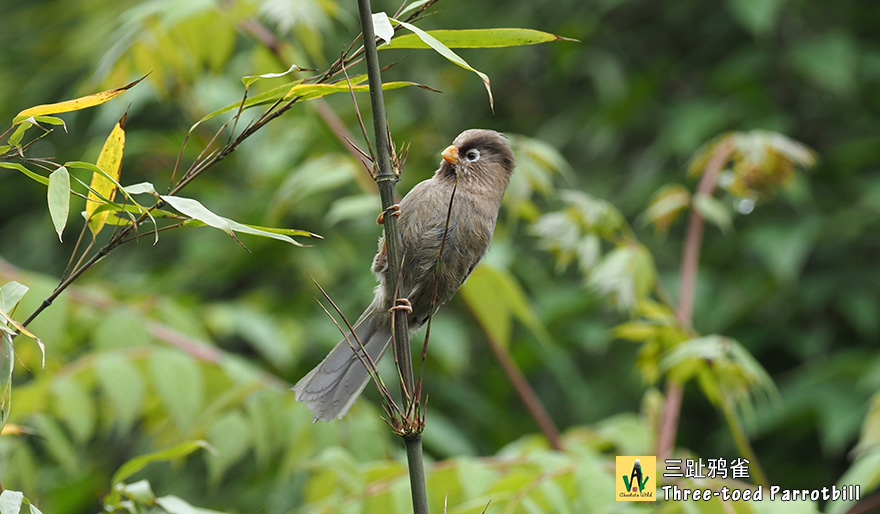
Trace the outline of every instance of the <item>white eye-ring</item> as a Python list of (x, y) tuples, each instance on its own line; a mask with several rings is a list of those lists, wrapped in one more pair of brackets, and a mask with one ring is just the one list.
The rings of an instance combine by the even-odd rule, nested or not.
[(476, 149), (471, 149), (467, 151), (465, 155), (465, 159), (469, 162), (473, 162), (477, 161), (480, 157), (480, 152)]

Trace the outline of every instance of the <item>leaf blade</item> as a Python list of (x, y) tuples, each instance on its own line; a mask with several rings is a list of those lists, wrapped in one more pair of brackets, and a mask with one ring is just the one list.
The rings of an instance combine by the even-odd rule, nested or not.
[(60, 241), (62, 241), (62, 233), (66, 225), (69, 216), (70, 182), (69, 172), (66, 167), (62, 166), (51, 173), (48, 180), (48, 189), (47, 194), (50, 216)]
[(455, 64), (476, 74), (483, 82), (488, 94), (490, 106), (494, 112), (494, 101), (489, 78), (486, 74), (474, 68), (468, 63), (440, 41), (433, 36), (412, 24), (394, 19), (390, 21), (397, 23), (415, 33), (424, 43), (444, 57)]
[(165, 449), (150, 453), (138, 456), (124, 463), (113, 475), (111, 482), (114, 486), (122, 482), (148, 465), (153, 462), (168, 461), (184, 457), (199, 449), (211, 449), (206, 441), (200, 440), (193, 441), (187, 441)]
[(108, 101), (136, 85), (146, 77), (146, 75), (120, 88), (104, 91), (69, 100), (56, 103), (39, 105), (25, 109), (18, 113), (13, 120), (13, 124), (19, 123), (33, 116), (39, 116), (80, 110), (99, 105)]
[[(101, 213), (95, 217), (95, 209), (105, 201), (113, 201), (121, 171), (121, 164), (123, 156), (125, 143), (125, 134), (124, 125), (127, 114), (123, 114), (107, 138), (96, 162), (96, 166), (106, 173), (108, 177), (93, 172), (90, 186), (93, 191), (89, 192), (86, 207), (86, 218), (93, 236), (97, 236), (103, 227), (109, 213)], [(107, 179), (112, 177), (112, 181)]]
[[(560, 41), (578, 41), (553, 34), (532, 29), (516, 28), (494, 28), (490, 29), (466, 29), (458, 30), (444, 29), (425, 31), (449, 48), (498, 48), (539, 44), (547, 42)], [(393, 39), (389, 44), (381, 46), (380, 49), (425, 49), (431, 47), (414, 34), (404, 34)]]

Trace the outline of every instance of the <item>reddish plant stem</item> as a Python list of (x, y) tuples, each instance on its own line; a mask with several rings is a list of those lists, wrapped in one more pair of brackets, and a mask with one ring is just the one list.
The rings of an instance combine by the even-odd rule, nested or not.
[[(702, 215), (693, 207), (690, 212), (686, 234), (682, 260), (680, 297), (676, 314), (679, 324), (686, 329), (691, 329), (696, 280), (704, 222)], [(675, 443), (682, 402), (683, 385), (673, 380), (667, 379), (664, 407), (656, 444), (656, 452), (658, 460), (663, 461), (670, 456)], [(695, 194), (711, 195), (714, 190), (718, 177), (730, 158), (734, 148), (728, 138), (724, 138), (716, 146), (704, 170)]]
[(563, 451), (561, 440), (558, 430), (535, 391), (526, 380), (511, 357), (489, 333), (484, 330), (485, 338), (490, 348), (501, 365), (521, 399), (536, 421), (553, 449), (559, 451)]

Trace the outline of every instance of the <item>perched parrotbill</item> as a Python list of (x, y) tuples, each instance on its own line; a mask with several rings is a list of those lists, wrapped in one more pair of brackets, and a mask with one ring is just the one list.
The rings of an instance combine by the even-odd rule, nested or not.
[[(514, 156), (504, 135), (490, 130), (471, 129), (462, 133), (443, 151), (441, 165), (433, 177), (416, 185), (400, 202), (398, 224), (403, 259), (398, 296), (408, 300), (412, 309), (407, 315), (410, 330), (415, 331), (426, 323), (431, 312), (435, 278), (451, 199), (452, 204), (445, 244), (440, 262), (435, 309), (450, 299), (488, 250), (505, 190), (514, 167)], [(322, 362), (294, 386), (296, 400), (305, 402), (316, 420), (328, 421), (346, 414), (369, 380), (369, 375), (351, 345), (359, 346), (350, 334), (334, 348)], [(391, 333), (391, 315), (389, 310), (394, 302), (386, 294), (387, 257), (383, 237), (371, 268), (379, 281), (373, 301), (353, 326), (358, 339), (373, 360), (378, 362), (389, 346)]]

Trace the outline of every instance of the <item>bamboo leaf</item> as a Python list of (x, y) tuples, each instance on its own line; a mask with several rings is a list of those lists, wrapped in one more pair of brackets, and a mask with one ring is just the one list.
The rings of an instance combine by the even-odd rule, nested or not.
[(213, 213), (202, 204), (196, 200), (188, 198), (171, 195), (160, 195), (161, 199), (183, 214), (202, 222), (209, 226), (222, 230), (231, 236), (235, 237), (231, 227), (226, 219)]
[(8, 143), (12, 146), (18, 147), (20, 144), (26, 131), (34, 125), (28, 122), (23, 122), (18, 126), (8, 139)]
[[(10, 412), (11, 404), (12, 376), (14, 365), (14, 351), (11, 337), (13, 336), (4, 330), (0, 332), (0, 431), (4, 428)], [(6, 325), (0, 324), (0, 328), (6, 329)]]
[[(493, 28), (491, 29), (476, 29), (450, 30), (446, 29), (426, 31), (425, 32), (449, 48), (495, 48), (530, 45), (556, 41), (567, 41), (576, 42), (578, 41), (549, 33), (531, 29), (515, 28)], [(393, 39), (389, 44), (381, 46), (380, 49), (398, 48), (417, 49), (431, 48), (428, 44), (415, 34), (404, 34)]]
[(34, 340), (39, 346), (42, 356), (42, 366), (45, 367), (45, 345), (42, 340), (29, 331), (20, 323), (14, 320), (4, 309), (0, 309), (0, 323), (5, 319), (7, 323), (11, 325), (21, 333)]
[[(141, 206), (129, 205), (124, 205), (116, 203), (101, 204), (94, 213), (108, 212), (110, 214), (106, 220), (106, 223), (112, 225), (128, 225), (137, 220), (136, 216), (140, 216), (148, 211)], [(159, 209), (151, 209), (150, 214), (155, 218), (185, 219), (179, 214), (171, 211)]]
[[(283, 98), (288, 99), (295, 96), (299, 96), (304, 100), (309, 100), (322, 97), (336, 93), (349, 91), (349, 85), (345, 83), (337, 83), (333, 84), (299, 84), (290, 88)], [(432, 88), (418, 83), (402, 81), (395, 81), (382, 84), (382, 90), (392, 90), (410, 86), (414, 86), (433, 91), (438, 91)], [(351, 89), (355, 92), (369, 92), (369, 85), (352, 85)]]
[(240, 232), (280, 240), (301, 247), (305, 246), (293, 239), (288, 235), (299, 235), (309, 237), (315, 237), (315, 235), (305, 231), (296, 231), (292, 229), (268, 229), (250, 225), (246, 225), (218, 215), (212, 212), (199, 202), (193, 199), (170, 195), (160, 195), (160, 198), (180, 212), (204, 224), (221, 230), (237, 240), (235, 232)]
[(32, 116), (39, 116), (80, 110), (99, 105), (104, 103), (115, 97), (134, 86), (146, 77), (145, 76), (120, 88), (105, 91), (57, 103), (40, 105), (28, 108), (18, 113), (13, 120), (13, 124), (20, 123)]
[[(309, 100), (337, 93), (348, 92), (349, 88), (347, 82), (341, 82), (330, 84), (303, 84), (300, 79), (274, 88), (246, 100), (243, 105), (239, 102), (231, 104), (210, 113), (192, 125), (189, 131), (191, 133), (200, 125), (206, 121), (217, 116), (240, 108), (244, 110), (261, 105), (270, 104), (280, 100), (286, 100), (296, 96), (303, 100)], [(392, 90), (410, 86), (414, 86), (436, 92), (437, 90), (425, 85), (411, 82), (397, 81), (383, 84), (383, 90)], [(370, 88), (366, 85), (359, 85), (368, 79), (366, 75), (360, 75), (349, 78), (355, 92), (368, 92)]]
[(143, 182), (133, 185), (124, 187), (123, 190), (129, 194), (150, 194), (155, 195), (156, 193), (155, 187), (149, 182)]
[[(113, 201), (120, 175), (125, 142), (125, 135), (124, 126), (126, 115), (124, 114), (114, 127), (106, 140), (95, 165), (110, 177), (93, 173), (91, 183), (91, 188), (86, 205), (86, 217), (91, 232), (95, 237), (100, 232), (109, 213), (103, 213), (96, 216), (95, 211), (99, 205), (105, 201)], [(112, 177), (112, 181), (107, 179)]]
[(24, 166), (18, 163), (4, 162), (0, 162), (0, 167), (17, 170), (19, 171), (33, 180), (42, 184), (48, 186), (49, 182), (47, 178), (32, 171), (31, 171)]
[(66, 225), (69, 214), (70, 182), (69, 172), (63, 165), (50, 174), (48, 181), (48, 206), (53, 224), (60, 241), (62, 241), (62, 233)]
[[(121, 190), (126, 199), (141, 210), (141, 212), (146, 212), (153, 224), (154, 228), (157, 228), (155, 219), (150, 212), (134, 199), (128, 191), (119, 184), (117, 180), (109, 175), (94, 164), (77, 161), (70, 161), (63, 164), (69, 168), (85, 169), (103, 176), (112, 182), (116, 189)], [(109, 199), (103, 198), (102, 204), (110, 203)], [(154, 244), (158, 241), (158, 233), (155, 233)], [(90, 193), (98, 193), (92, 190), (90, 186), (85, 186), (90, 189)], [(141, 186), (148, 183), (137, 184)]]
[(11, 313), (29, 289), (27, 286), (14, 281), (9, 281), (0, 288), (0, 309)]
[(412, 24), (393, 19), (392, 22), (397, 23), (415, 33), (426, 45), (434, 50), (453, 63), (478, 75), (483, 82), (489, 96), (490, 107), (494, 110), (494, 102), (489, 77), (484, 73), (472, 67), (468, 63), (435, 37)]
[(66, 133), (67, 131), (66, 123), (60, 118), (52, 116), (36, 116), (32, 118), (37, 122), (44, 123), (57, 126), (59, 125), (63, 127)]
[(208, 443), (202, 440), (197, 440), (193, 441), (187, 441), (163, 450), (158, 451), (136, 457), (123, 464), (113, 475), (111, 482), (114, 485), (121, 483), (151, 463), (156, 462), (175, 460), (184, 457), (201, 448), (210, 450)]

